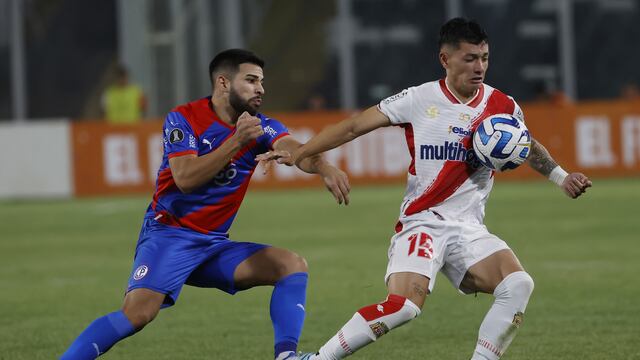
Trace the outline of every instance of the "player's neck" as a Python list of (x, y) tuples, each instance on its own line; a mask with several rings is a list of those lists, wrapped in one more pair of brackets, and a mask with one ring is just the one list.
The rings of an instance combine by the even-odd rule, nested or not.
[(479, 90), (479, 89), (469, 92), (464, 93), (466, 92), (456, 89), (453, 85), (452, 87), (451, 85), (448, 78), (447, 79), (446, 77), (445, 82), (447, 88), (461, 104), (466, 104), (470, 102), (477, 94)]
[(232, 126), (236, 126), (235, 125), (239, 116), (239, 115), (228, 102), (221, 98), (217, 98), (213, 96), (211, 102), (213, 110), (220, 119), (224, 122)]

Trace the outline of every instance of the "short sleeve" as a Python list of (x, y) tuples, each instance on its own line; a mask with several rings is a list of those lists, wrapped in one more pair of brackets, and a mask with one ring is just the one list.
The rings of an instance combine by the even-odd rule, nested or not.
[(258, 142), (262, 144), (266, 149), (273, 149), (273, 143), (279, 139), (285, 136), (289, 135), (289, 131), (287, 127), (283, 124), (277, 120), (269, 118), (262, 116), (260, 116), (262, 123), (264, 134), (258, 138)]
[(524, 114), (521, 108), (515, 100), (511, 97), (508, 97), (513, 101), (514, 105), (514, 110), (512, 115), (517, 119), (523, 122), (525, 122)]
[(167, 115), (163, 128), (164, 136), (163, 140), (164, 144), (165, 152), (169, 158), (190, 154), (198, 154), (197, 142), (196, 138), (190, 125), (184, 116), (178, 112), (172, 112)]
[(381, 101), (378, 105), (379, 110), (390, 119), (391, 123), (396, 125), (410, 122), (411, 107), (413, 100), (414, 88), (408, 88)]

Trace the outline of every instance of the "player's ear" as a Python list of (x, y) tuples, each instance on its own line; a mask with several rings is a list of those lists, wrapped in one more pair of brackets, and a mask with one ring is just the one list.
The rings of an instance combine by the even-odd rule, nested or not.
[(448, 68), (448, 64), (449, 58), (448, 53), (443, 49), (441, 49), (439, 55), (439, 60), (441, 64), (445, 69)]
[(215, 87), (216, 87), (224, 91), (229, 91), (229, 90), (231, 86), (231, 80), (226, 77), (222, 74), (218, 74), (215, 78)]

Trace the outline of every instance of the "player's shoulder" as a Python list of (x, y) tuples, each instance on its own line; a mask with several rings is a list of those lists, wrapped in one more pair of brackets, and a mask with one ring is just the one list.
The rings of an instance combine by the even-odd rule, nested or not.
[(388, 105), (402, 99), (411, 99), (423, 97), (427, 95), (433, 91), (434, 82), (427, 82), (421, 84), (408, 87), (388, 97), (383, 99), (380, 103), (381, 106)]
[(513, 96), (510, 95), (488, 84), (484, 83), (483, 85), (485, 89), (485, 93), (490, 97), (492, 96), (496, 98), (501, 101), (511, 102), (515, 103), (516, 102)]
[(499, 107), (505, 109), (500, 112), (510, 113), (517, 117), (521, 120), (523, 120), (522, 110), (513, 96), (509, 95), (502, 91), (487, 84), (482, 84), (485, 88), (485, 93), (487, 94), (488, 104), (486, 105), (491, 105)]
[(261, 120), (261, 123), (265, 126), (267, 126), (273, 124), (284, 125), (283, 122), (275, 118), (261, 113), (257, 113), (256, 116), (257, 117)]
[(169, 113), (178, 113), (188, 121), (197, 121), (201, 117), (206, 115), (206, 113), (210, 112), (209, 105), (210, 97), (205, 97), (200, 99), (179, 105), (173, 108)]

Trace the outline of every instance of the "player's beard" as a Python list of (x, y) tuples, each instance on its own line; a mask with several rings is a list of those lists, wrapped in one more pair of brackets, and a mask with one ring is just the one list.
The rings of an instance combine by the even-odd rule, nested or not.
[(241, 114), (246, 111), (253, 116), (257, 115), (258, 107), (251, 106), (249, 102), (252, 99), (244, 100), (232, 87), (229, 96), (229, 101), (232, 108), (239, 114)]

